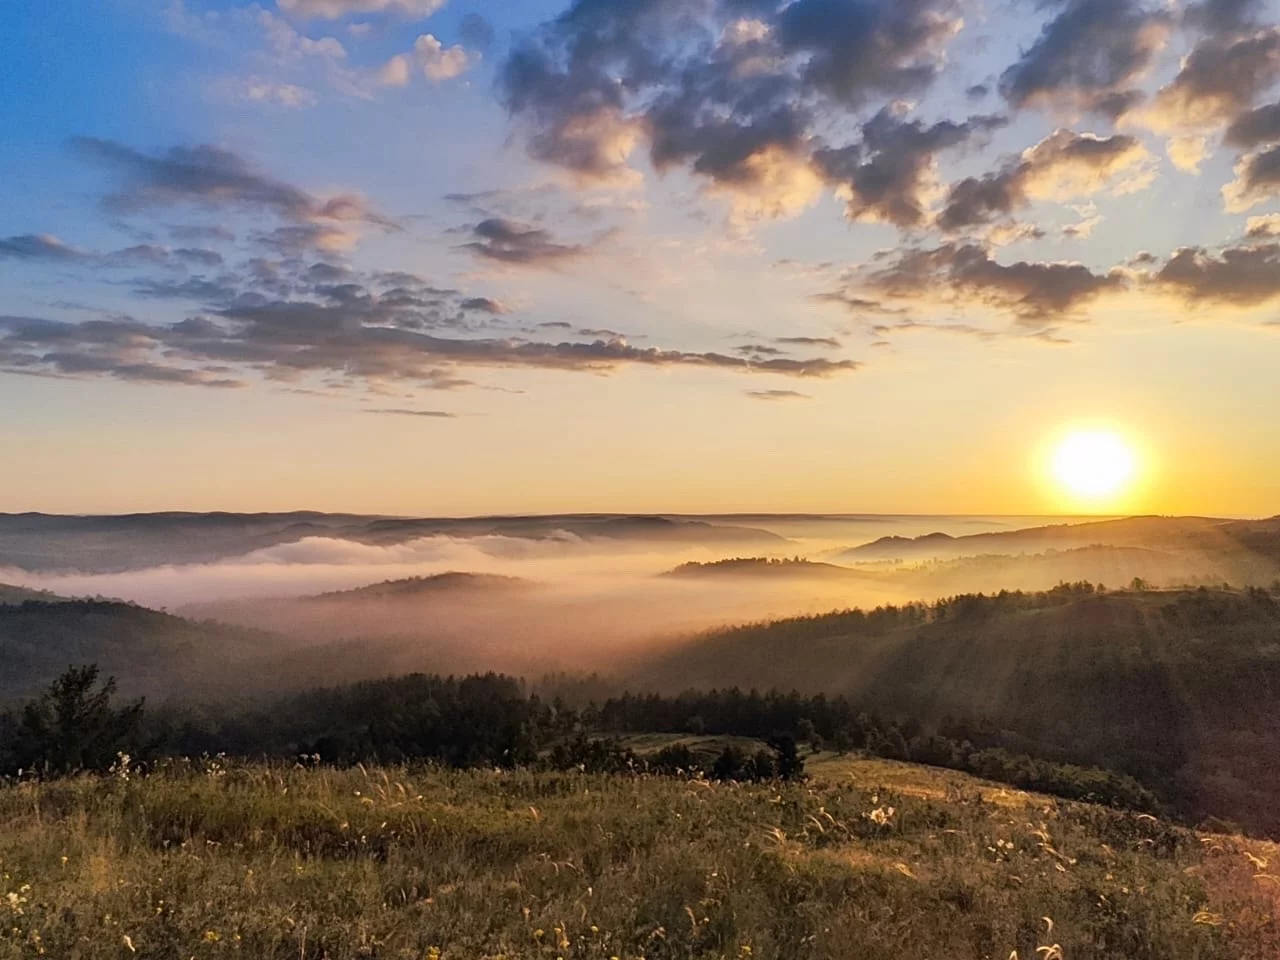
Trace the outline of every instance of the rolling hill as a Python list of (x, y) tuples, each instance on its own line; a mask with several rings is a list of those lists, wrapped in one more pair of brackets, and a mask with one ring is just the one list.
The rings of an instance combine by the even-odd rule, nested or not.
[(621, 680), (621, 686), (674, 692), (688, 688), (760, 688), (846, 695), (869, 710), (937, 723), (972, 717), (1006, 732), (1010, 747), (1033, 742), (1036, 754), (1125, 770), (1193, 808), (1218, 810), (1261, 829), (1280, 833), (1280, 807), (1275, 803), (1280, 770), (1280, 605), (1268, 592), (1211, 590), (1096, 594), (1091, 589), (1066, 587), (1043, 594), (1007, 594), (799, 618), (709, 633), (676, 650), (662, 654)]
[(302, 512), (275, 514), (189, 513), (180, 512), (107, 516), (70, 516), (39, 514), (0, 514), (0, 566), (35, 572), (69, 571), (111, 573), (168, 564), (209, 563), (311, 538), (330, 538), (383, 547), (431, 536), (466, 538), (498, 536), (531, 540), (572, 539), (617, 543), (703, 545), (750, 545), (760, 548), (780, 548), (789, 541), (764, 529), (676, 516), (584, 514), (517, 517), (435, 518), (407, 518)]
[(39, 692), (70, 665), (97, 663), (105, 675), (118, 675), (122, 691), (132, 694), (233, 692), (268, 685), (271, 678), (240, 669), (244, 664), (294, 646), (284, 638), (257, 631), (193, 621), (130, 604), (97, 600), (73, 600), (54, 603), (33, 601), (0, 606), (0, 702), (26, 697)]

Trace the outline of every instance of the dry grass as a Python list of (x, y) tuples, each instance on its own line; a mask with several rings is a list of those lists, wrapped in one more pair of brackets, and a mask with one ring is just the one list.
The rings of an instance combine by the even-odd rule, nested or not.
[(624, 777), (393, 769), (344, 771), (217, 766), (180, 768), (147, 778), (84, 779), (0, 787), (0, 958), (321, 958), (783, 958), (1036, 958), (1154, 960), (1280, 957), (1277, 849), (1224, 837), (1202, 837), (1144, 818), (1020, 794), (1018, 805), (988, 802), (982, 785), (948, 773), (945, 785), (921, 768), (850, 768), (801, 786), (738, 786)]

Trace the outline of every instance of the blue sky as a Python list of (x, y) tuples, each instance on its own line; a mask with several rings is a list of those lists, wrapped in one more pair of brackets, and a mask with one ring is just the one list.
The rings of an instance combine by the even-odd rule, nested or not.
[(1106, 424), (1142, 451), (1145, 478), (1109, 509), (1274, 513), (1280, 464), (1274, 373), (1280, 301), (1280, 17), (1275, 2), (879, 0), (588, 0), (510, 4), (432, 0), (264, 0), (260, 4), (111, 0), (59, 10), (22, 0), (4, 5), (0, 96), (0, 394), (20, 464), (0, 481), (0, 509), (323, 508), (428, 513), (591, 509), (1037, 512), (1070, 508), (1039, 477), (1044, 446), (1075, 424)]

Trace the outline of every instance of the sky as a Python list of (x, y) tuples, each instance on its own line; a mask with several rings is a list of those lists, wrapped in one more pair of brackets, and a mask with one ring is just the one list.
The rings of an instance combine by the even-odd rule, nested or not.
[[(478, 0), (116, 0), (60, 5), (8, 0), (0, 19), (0, 427), (0, 511), (318, 510), (431, 515), (577, 511), (982, 513), (1128, 512), (1271, 516), (1280, 505), (1280, 9), (1278, 0), (589, 0), (507, 3)], [(1046, 474), (1055, 444), (1075, 428), (1114, 430), (1137, 454), (1136, 480), (1102, 504), (1073, 501)]]

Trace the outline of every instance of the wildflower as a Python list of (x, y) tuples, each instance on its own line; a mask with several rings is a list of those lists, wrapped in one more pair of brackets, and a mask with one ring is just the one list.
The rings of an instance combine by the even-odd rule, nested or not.
[(896, 811), (894, 807), (890, 806), (876, 807), (865, 816), (878, 826), (889, 826)]
[(205, 931), (202, 940), (207, 943), (217, 943), (222, 939), (221, 935), (215, 931), (210, 929)]

